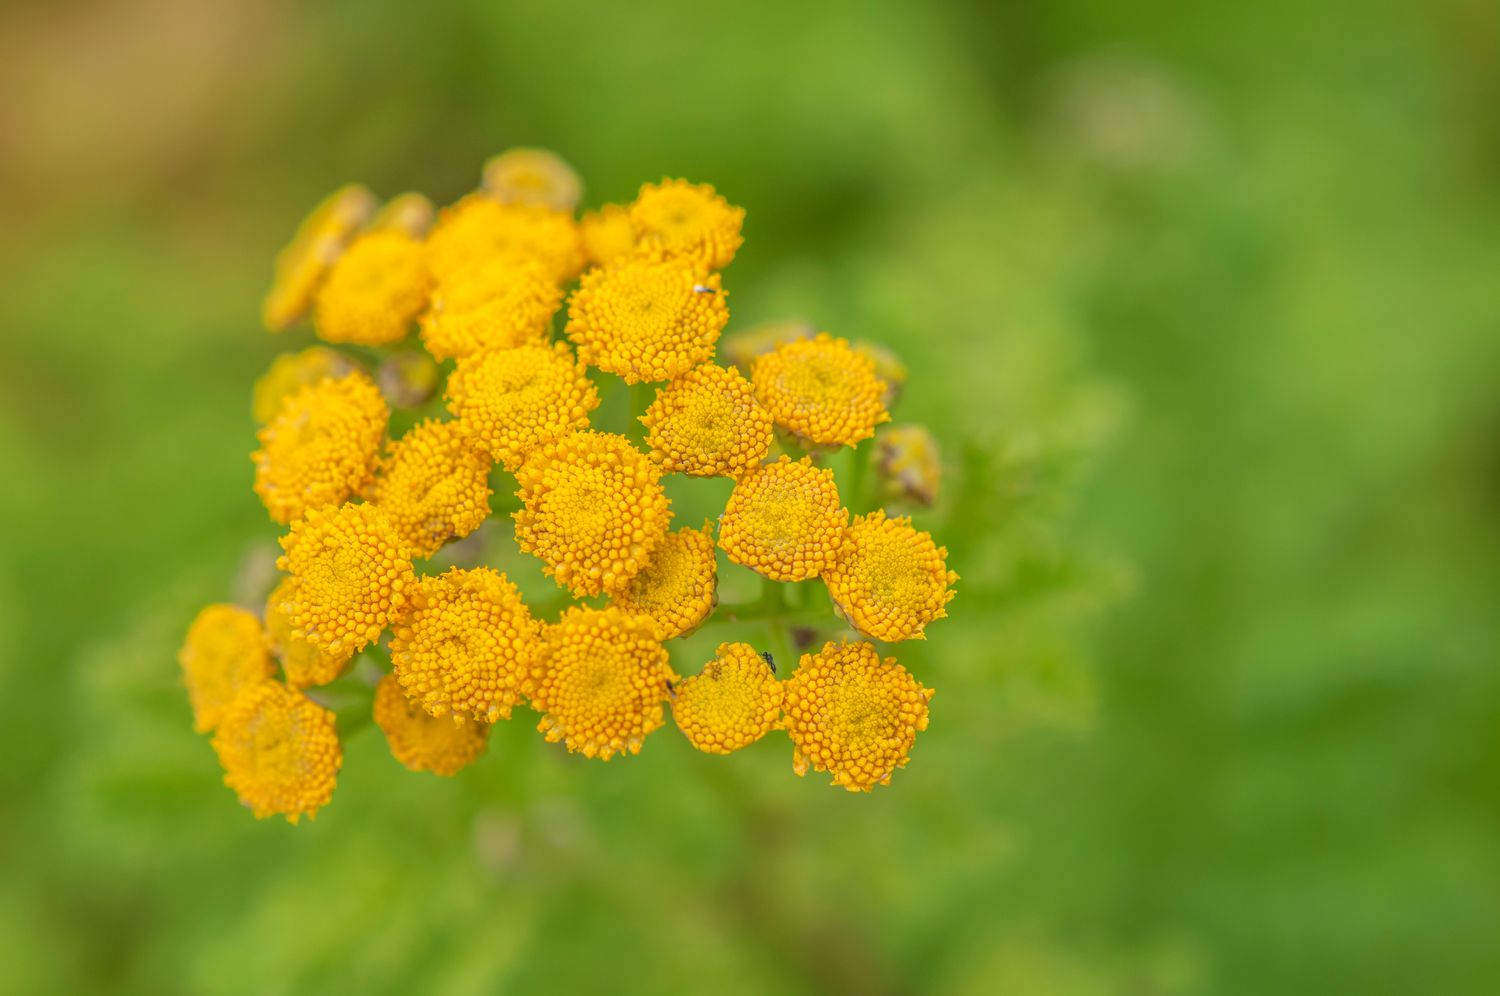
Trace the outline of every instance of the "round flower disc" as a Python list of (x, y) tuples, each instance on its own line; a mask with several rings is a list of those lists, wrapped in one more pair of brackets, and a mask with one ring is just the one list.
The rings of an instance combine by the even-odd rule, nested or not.
[(526, 345), (511, 349), (491, 350), (461, 359), (446, 385), (448, 408), (482, 447), (509, 470), (515, 470), (534, 449), (588, 423), (588, 415), (599, 403), (596, 389), (565, 343)]
[(377, 346), (393, 344), (405, 338), (413, 321), (426, 305), (431, 287), (422, 243), (406, 233), (388, 230), (367, 233), (357, 237), (333, 267), (316, 295), (313, 318), (317, 334), (326, 341)]
[(638, 242), (657, 247), (671, 254), (689, 257), (716, 271), (730, 263), (743, 240), (740, 233), (745, 213), (742, 208), (733, 207), (708, 184), (695, 185), (679, 179), (644, 185), (629, 209), (631, 222)]
[(485, 194), (473, 194), (442, 211), (426, 242), (428, 268), (437, 282), (446, 282), (462, 270), (488, 258), (501, 258), (513, 261), (528, 260), (540, 263), (554, 280), (560, 283), (570, 280), (583, 268), (582, 246), (576, 223), (570, 213), (536, 205), (504, 204)]
[(286, 683), (293, 687), (300, 688), (328, 684), (342, 675), (353, 655), (352, 648), (342, 653), (332, 653), (322, 650), (299, 635), (292, 621), (291, 611), (297, 584), (295, 578), (285, 576), (268, 597), (265, 613), (266, 627), (273, 649), (280, 659)]
[(562, 289), (540, 263), (502, 258), (488, 258), (444, 280), (434, 291), (429, 311), (422, 318), (421, 337), (428, 351), (438, 359), (468, 356), (485, 350), (546, 343), (552, 318), (562, 300)]
[(838, 554), (849, 513), (841, 505), (832, 470), (815, 467), (808, 457), (794, 463), (784, 456), (779, 461), (750, 470), (737, 482), (720, 520), (719, 545), (732, 560), (777, 581), (799, 581), (818, 576)]
[(909, 518), (887, 519), (883, 510), (855, 518), (847, 531), (838, 558), (821, 575), (841, 615), (862, 634), (887, 643), (922, 637), (925, 625), (946, 615), (943, 607), (954, 596), (950, 586), (958, 576), (945, 568), (946, 549), (937, 547), (929, 534), (912, 528)]
[(383, 509), (409, 557), (427, 557), (437, 552), (448, 540), (468, 535), (484, 523), (489, 514), (491, 459), (477, 446), (462, 423), (429, 420), (415, 426), (391, 446), (367, 495), (369, 501)]
[(853, 445), (873, 435), (877, 425), (890, 419), (883, 401), (888, 386), (876, 376), (874, 363), (869, 356), (851, 349), (846, 340), (819, 333), (815, 338), (792, 340), (753, 360), (751, 377), (758, 400), (771, 414), (774, 421), (807, 442), (820, 445)]
[(228, 604), (214, 604), (203, 608), (191, 624), (179, 653), (179, 659), (193, 712), (195, 731), (202, 733), (210, 732), (218, 726), (230, 704), (247, 688), (272, 679), (274, 667), (259, 620), (250, 611)]
[(754, 743), (776, 725), (781, 715), (782, 687), (766, 660), (749, 645), (741, 643), (719, 644), (715, 658), (706, 664), (701, 673), (676, 684), (671, 709), (677, 724), (694, 748), (708, 753), (727, 754)]
[(434, 717), (408, 699), (395, 675), (386, 675), (377, 687), (373, 705), (373, 719), (384, 734), (394, 757), (409, 770), (430, 772), (450, 777), (479, 757), (487, 746), (490, 725), (462, 717)]
[(610, 592), (613, 603), (624, 610), (651, 620), (657, 639), (668, 640), (691, 631), (706, 619), (716, 603), (717, 558), (709, 527), (700, 530), (684, 529), (669, 534), (654, 550), (643, 567), (620, 586)]
[(640, 420), (648, 429), (647, 442), (656, 458), (667, 472), (679, 472), (694, 476), (719, 476), (738, 477), (765, 460), (774, 438), (771, 417), (755, 399), (749, 383), (738, 371), (704, 363), (657, 391), (656, 398)]
[(311, 701), (304, 694), (277, 681), (266, 681), (235, 700), (213, 738), (213, 746), (225, 771), (224, 781), (258, 819), (280, 814), (293, 824), (305, 815), (311, 818), (331, 799), (343, 758), (333, 713)]

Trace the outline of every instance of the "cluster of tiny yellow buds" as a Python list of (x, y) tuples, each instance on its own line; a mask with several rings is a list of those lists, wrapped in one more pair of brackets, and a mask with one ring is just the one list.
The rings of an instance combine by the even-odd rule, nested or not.
[(402, 231), (372, 231), (358, 236), (334, 265), (316, 294), (313, 321), (318, 335), (327, 342), (379, 346), (393, 344), (405, 338), (414, 320), (427, 304), (431, 285), (422, 242)]
[(622, 584), (640, 570), (669, 529), (671, 510), (660, 481), (661, 468), (623, 436), (589, 431), (574, 433), (536, 449), (516, 473), (522, 508), (515, 513), (516, 537), (521, 549), (542, 559), (545, 571), (576, 596), (595, 595)]
[(435, 207), (429, 198), (419, 192), (408, 192), (396, 196), (383, 205), (368, 224), (367, 231), (392, 231), (402, 233), (417, 239), (424, 239), (435, 219)]
[(275, 359), (265, 373), (255, 383), (252, 396), (252, 415), (259, 424), (269, 423), (279, 410), (282, 400), (302, 387), (312, 385), (324, 379), (341, 377), (354, 369), (353, 364), (336, 350), (320, 346), (313, 346), (298, 352), (282, 354)]
[(933, 694), (892, 658), (882, 661), (872, 644), (862, 642), (838, 644), (829, 643), (819, 653), (802, 656), (798, 669), (784, 685), (784, 725), (794, 745), (794, 768), (800, 776), (810, 768), (832, 774), (834, 783), (853, 791), (868, 791), (876, 785), (888, 783), (892, 772), (906, 764), (917, 733), (927, 727), (928, 703)]
[(395, 676), (388, 673), (377, 686), (372, 706), (373, 720), (382, 731), (395, 759), (410, 770), (431, 772), (443, 776), (453, 775), (483, 754), (486, 747), (490, 728), (489, 724), (462, 717), (434, 717), (409, 699)]
[(775, 438), (770, 414), (755, 400), (749, 382), (736, 370), (705, 362), (657, 391), (655, 400), (640, 420), (648, 430), (647, 443), (665, 471), (698, 476), (738, 477), (763, 463)]
[(272, 679), (274, 667), (259, 620), (251, 612), (226, 604), (213, 604), (202, 609), (191, 625), (178, 656), (194, 717), (196, 732), (207, 733), (217, 728), (229, 707), (244, 690)]
[(337, 653), (331, 653), (318, 647), (299, 635), (292, 619), (292, 606), (297, 583), (293, 577), (284, 577), (268, 597), (265, 612), (265, 625), (273, 650), (280, 659), (285, 681), (289, 686), (302, 688), (327, 684), (337, 679), (343, 673), (353, 656), (352, 649)]
[(531, 696), (533, 707), (542, 714), (538, 727), (550, 742), (563, 741), (568, 750), (607, 760), (619, 752), (639, 753), (645, 737), (664, 723), (663, 701), (674, 678), (667, 651), (655, 637), (646, 621), (616, 608), (595, 609), (576, 607), (566, 610), (558, 622), (544, 629), (539, 680)]
[(937, 502), (942, 478), (942, 462), (937, 442), (927, 429), (919, 425), (909, 424), (883, 428), (876, 436), (874, 458), (880, 495), (884, 499), (909, 502), (924, 507), (931, 507)]
[(674, 686), (671, 707), (676, 724), (695, 748), (706, 753), (728, 754), (754, 743), (777, 725), (781, 717), (783, 687), (765, 658), (752, 647), (743, 643), (723, 643), (718, 646), (715, 658), (707, 663), (699, 674), (684, 680)]
[(428, 268), (438, 282), (446, 282), (463, 269), (489, 258), (533, 261), (541, 265), (555, 281), (564, 282), (575, 277), (583, 267), (584, 259), (577, 224), (570, 213), (534, 205), (501, 203), (486, 194), (473, 194), (441, 212), (426, 242)]
[(334, 714), (308, 699), (303, 693), (276, 681), (265, 681), (234, 700), (213, 738), (213, 747), (225, 772), (224, 782), (258, 818), (281, 814), (294, 824), (304, 815), (312, 818), (331, 798), (342, 763), (342, 749), (336, 731)]
[(657, 640), (668, 640), (690, 632), (708, 617), (716, 604), (717, 562), (710, 525), (700, 529), (685, 528), (669, 534), (656, 546), (641, 569), (609, 591), (613, 604), (626, 611), (650, 620)]
[(729, 264), (742, 243), (741, 228), (745, 214), (744, 209), (732, 206), (708, 184), (696, 185), (682, 180), (664, 180), (659, 184), (644, 184), (629, 209), (631, 222), (637, 242), (642, 245), (657, 247), (673, 255), (692, 257), (711, 270), (721, 270)]
[(523, 345), (512, 349), (490, 350), (461, 359), (447, 381), (446, 394), (449, 409), (483, 449), (509, 470), (516, 470), (532, 450), (569, 432), (587, 426), (589, 413), (599, 405), (598, 394), (582, 363), (577, 362), (566, 343)]
[(416, 585), (407, 615), (395, 626), (390, 643), (392, 667), (406, 694), (433, 716), (468, 717), (485, 723), (508, 717), (529, 686), (537, 651), (539, 626), (521, 599), (519, 591), (505, 576), (489, 568), (453, 569), (438, 577), (425, 577)]
[(877, 425), (890, 419), (883, 402), (887, 387), (877, 376), (872, 359), (852, 349), (845, 340), (822, 333), (811, 339), (796, 339), (752, 360), (751, 377), (758, 400), (768, 409), (775, 423), (809, 443), (819, 445), (853, 445), (873, 435)]
[(256, 435), (261, 446), (252, 456), (256, 470), (254, 486), (274, 521), (288, 524), (312, 510), (339, 504), (369, 485), (377, 465), (389, 418), (388, 407), (372, 379), (357, 370), (341, 377), (324, 379), (284, 397), (276, 414)]
[(606, 204), (598, 211), (584, 214), (579, 223), (581, 237), (586, 258), (592, 266), (606, 266), (632, 253), (637, 245), (628, 207), (616, 204)]
[(489, 517), (491, 459), (478, 448), (463, 423), (429, 420), (417, 425), (390, 445), (366, 498), (383, 510), (409, 558), (425, 558), (437, 552), (449, 540), (471, 534)]
[(809, 457), (796, 462), (783, 455), (775, 462), (751, 470), (738, 480), (720, 520), (719, 544), (731, 560), (776, 581), (800, 581), (819, 576), (838, 555), (849, 513), (841, 504), (833, 471), (815, 466)]
[(482, 171), (482, 187), (499, 202), (539, 206), (562, 212), (572, 212), (581, 200), (583, 188), (582, 180), (568, 163), (548, 150), (532, 148), (514, 148), (487, 160)]
[(883, 510), (855, 518), (846, 532), (838, 557), (823, 573), (823, 579), (841, 616), (863, 635), (888, 643), (923, 637), (925, 625), (946, 615), (944, 607), (953, 596), (952, 586), (958, 575), (946, 569), (946, 549), (936, 546), (930, 534), (915, 529), (908, 518), (887, 519)]
[(284, 331), (307, 314), (319, 285), (355, 233), (375, 212), (377, 202), (372, 193), (362, 185), (350, 184), (336, 191), (316, 207), (302, 222), (292, 240), (278, 255), (275, 263), (273, 284), (265, 299), (262, 313), (263, 323), (272, 332)]
[(421, 336), (424, 346), (437, 359), (468, 356), (489, 349), (504, 349), (526, 344), (546, 343), (552, 318), (562, 302), (562, 288), (539, 263), (492, 257), (456, 273), (438, 285), (421, 323)]

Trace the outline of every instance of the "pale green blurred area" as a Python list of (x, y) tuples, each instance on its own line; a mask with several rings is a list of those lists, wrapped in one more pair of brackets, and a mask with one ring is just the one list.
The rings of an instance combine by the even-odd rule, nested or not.
[[(0, 681), (0, 992), (879, 992), (1100, 994), (1492, 992), (1500, 971), (1500, 528), (1500, 13), (1478, 0), (1371, 4), (905, 3), (320, 5), (155, 0), (131, 5), (28, 3), (0, 11), (0, 263)], [(745, 248), (724, 277), (736, 323), (793, 315), (898, 349), (912, 372), (897, 418), (927, 423), (948, 446), (948, 498), (918, 523), (938, 532), (963, 580), (948, 618), (898, 655), (938, 695), (909, 767), (869, 797), (793, 776), (784, 737), (724, 759), (695, 754), (668, 728), (638, 757), (600, 765), (541, 743), (524, 713), (498, 730), (485, 760), (452, 781), (406, 773), (370, 729), (351, 739), (335, 802), (311, 826), (253, 821), (226, 789), (177, 685), (175, 645), (199, 605), (231, 596), (241, 559), (276, 534), (251, 492), (249, 385), (276, 352), (307, 340), (266, 336), (255, 319), (272, 255), (306, 207), (347, 179), (451, 200), (473, 185), (483, 157), (515, 143), (552, 146), (579, 167), (593, 205), (667, 174), (711, 182), (748, 211)]]

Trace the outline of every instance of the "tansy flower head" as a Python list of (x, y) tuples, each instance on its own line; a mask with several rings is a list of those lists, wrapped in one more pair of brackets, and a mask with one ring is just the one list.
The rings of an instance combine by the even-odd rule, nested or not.
[(754, 743), (777, 724), (781, 714), (782, 687), (766, 660), (749, 645), (741, 643), (723, 643), (718, 646), (715, 658), (706, 664), (701, 673), (677, 684), (671, 706), (676, 724), (695, 748), (708, 753), (727, 754)]
[(581, 198), (583, 186), (580, 177), (561, 157), (547, 150), (534, 148), (514, 148), (491, 158), (483, 166), (482, 183), (485, 190), (499, 202), (541, 206), (563, 212), (573, 212)]
[(538, 727), (550, 742), (564, 741), (568, 750), (607, 760), (618, 752), (638, 753), (646, 735), (664, 724), (662, 703), (673, 677), (665, 648), (654, 638), (646, 621), (616, 608), (596, 609), (577, 607), (568, 609), (557, 623), (544, 630), (540, 677), (531, 702), (542, 715)]
[(507, 717), (527, 687), (535, 659), (539, 629), (516, 588), (505, 576), (489, 568), (453, 569), (438, 577), (423, 577), (414, 591), (410, 611), (395, 629), (389, 645), (394, 672), (408, 696), (433, 716), (469, 717), (486, 723)]
[(260, 447), (252, 456), (256, 469), (254, 488), (265, 504), (273, 520), (287, 524), (313, 509), (338, 504), (368, 485), (374, 473), (390, 413), (376, 385), (364, 374), (356, 371), (335, 379), (326, 379), (300, 389), (283, 399), (275, 417), (257, 433)]
[(225, 771), (224, 782), (259, 819), (279, 814), (295, 825), (304, 814), (313, 819), (318, 809), (330, 801), (342, 761), (342, 750), (336, 731), (334, 714), (308, 699), (304, 694), (277, 681), (266, 681), (235, 700), (214, 737), (213, 746)]
[(841, 615), (862, 634), (887, 643), (922, 637), (925, 625), (946, 615), (943, 607), (954, 596), (950, 587), (958, 576), (945, 568), (946, 549), (937, 547), (928, 533), (913, 529), (908, 518), (887, 519), (882, 510), (855, 518), (847, 531), (838, 557), (823, 573), (823, 578)]
[(731, 560), (777, 581), (799, 581), (818, 576), (837, 556), (849, 513), (841, 505), (832, 470), (815, 467), (808, 457), (794, 463), (784, 456), (777, 461), (751, 470), (738, 480), (721, 517), (719, 543)]
[(490, 350), (461, 359), (446, 385), (448, 408), (486, 451), (512, 471), (536, 448), (588, 423), (588, 415), (599, 403), (596, 389), (565, 343), (527, 345), (505, 350)]
[(226, 604), (214, 604), (203, 608), (191, 625), (179, 653), (179, 659), (193, 712), (195, 730), (200, 733), (210, 732), (218, 726), (231, 703), (248, 688), (271, 679), (274, 669), (259, 620), (249, 611)]
[(853, 445), (873, 434), (876, 425), (889, 419), (883, 401), (887, 387), (876, 375), (873, 360), (851, 349), (846, 341), (821, 333), (814, 338), (794, 340), (756, 358), (752, 364), (752, 379), (757, 397), (770, 412), (775, 422), (810, 443), (825, 445)]
[(523, 507), (514, 514), (518, 545), (544, 561), (544, 570), (576, 596), (594, 595), (623, 583), (643, 567), (655, 547), (667, 536), (671, 509), (662, 487), (659, 466), (622, 436), (593, 432), (577, 432), (538, 448), (516, 473)]
[(491, 348), (508, 348), (530, 343), (545, 343), (553, 316), (562, 301), (562, 288), (540, 263), (503, 258), (490, 258), (455, 273), (440, 284), (434, 293), (429, 311), (422, 317), (421, 336), (425, 347), (438, 359), (465, 356)]
[(604, 266), (632, 253), (637, 246), (628, 208), (618, 204), (604, 204), (599, 211), (584, 214), (578, 224), (586, 258), (593, 265)]
[(293, 577), (285, 577), (276, 587), (268, 598), (265, 611), (266, 629), (275, 652), (280, 658), (286, 683), (297, 688), (326, 684), (335, 680), (342, 674), (354, 654), (352, 648), (339, 653), (331, 653), (321, 649), (300, 636), (292, 620), (292, 606), (297, 583)]
[(719, 278), (692, 260), (645, 252), (585, 273), (569, 304), (568, 337), (578, 346), (580, 357), (588, 364), (620, 376), (628, 383), (669, 380), (712, 358), (715, 343), (729, 316)]
[(430, 288), (422, 243), (404, 232), (390, 230), (370, 232), (357, 237), (334, 265), (316, 295), (313, 319), (318, 336), (329, 342), (380, 346), (397, 342), (405, 337), (412, 323), (426, 305)]
[(628, 612), (649, 618), (658, 639), (668, 640), (688, 632), (700, 624), (712, 610), (716, 601), (716, 555), (709, 527), (700, 530), (684, 529), (668, 534), (655, 548), (642, 568), (627, 580), (610, 591), (613, 603)]
[(319, 648), (335, 655), (355, 652), (372, 643), (401, 612), (415, 582), (411, 562), (402, 551), (401, 541), (384, 512), (374, 504), (313, 509), (279, 541), (285, 551), (277, 566), (298, 580), (287, 601), (295, 632)]
[(387, 231), (399, 232), (417, 239), (423, 239), (431, 227), (435, 218), (435, 208), (430, 199), (418, 192), (406, 192), (395, 197), (385, 203), (370, 221), (367, 230), (372, 232)]
[(717, 270), (727, 266), (743, 241), (740, 232), (745, 213), (743, 209), (732, 206), (709, 185), (695, 185), (679, 179), (644, 185), (630, 208), (630, 217), (638, 241), (657, 246), (674, 255), (691, 256), (710, 269)]
[(391, 446), (366, 497), (384, 510), (408, 557), (419, 558), (433, 555), (450, 539), (468, 535), (481, 526), (489, 514), (489, 475), (493, 461), (479, 449), (462, 423), (428, 420), (414, 427)]
[(472, 194), (442, 212), (426, 243), (429, 269), (439, 282), (447, 281), (461, 270), (487, 258), (530, 259), (540, 263), (554, 280), (560, 283), (572, 279), (583, 267), (583, 254), (576, 223), (569, 213), (538, 206), (519, 204), (503, 204), (484, 194)]
[(373, 704), (373, 719), (384, 734), (394, 757), (409, 770), (430, 772), (450, 777), (485, 752), (490, 726), (461, 716), (454, 719), (434, 717), (409, 700), (395, 676), (387, 674), (377, 686)]
[(708, 363), (698, 366), (656, 392), (656, 398), (640, 420), (648, 430), (647, 443), (665, 471), (700, 476), (738, 476), (763, 462), (773, 441), (773, 428), (770, 416), (754, 398), (750, 385), (738, 371)]
[(310, 307), (316, 290), (355, 232), (375, 212), (376, 200), (369, 190), (359, 184), (350, 184), (337, 190), (317, 206), (303, 221), (291, 241), (276, 257), (273, 283), (264, 301), (262, 316), (266, 328), (273, 332), (283, 331), (304, 316)]
[(938, 496), (942, 478), (941, 458), (937, 443), (930, 432), (920, 425), (912, 424), (886, 427), (876, 435), (874, 457), (880, 490), (885, 498), (913, 502), (928, 508), (934, 505)]
[(254, 385), (252, 400), (252, 414), (258, 423), (265, 424), (275, 417), (283, 399), (302, 387), (314, 384), (323, 379), (341, 377), (354, 369), (352, 364), (337, 351), (323, 346), (314, 346), (301, 351), (279, 355)]
[(818, 654), (804, 655), (796, 672), (785, 682), (784, 724), (794, 745), (794, 768), (800, 776), (810, 767), (833, 774), (833, 782), (851, 791), (868, 791), (878, 784), (886, 784), (895, 769), (905, 766), (917, 732), (928, 727), (928, 703), (933, 695), (892, 658), (882, 662), (873, 645), (862, 643), (826, 644)]

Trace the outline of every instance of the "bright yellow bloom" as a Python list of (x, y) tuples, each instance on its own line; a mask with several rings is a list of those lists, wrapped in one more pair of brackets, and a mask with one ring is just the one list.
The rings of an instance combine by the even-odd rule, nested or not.
[(303, 815), (314, 818), (318, 809), (330, 801), (343, 760), (333, 713), (310, 700), (301, 692), (276, 681), (264, 682), (237, 699), (228, 711), (212, 742), (225, 773), (224, 782), (259, 819), (279, 814), (295, 825)]
[(636, 241), (628, 207), (616, 204), (604, 204), (599, 211), (584, 214), (579, 222), (580, 232), (586, 257), (589, 263), (598, 266), (608, 265), (632, 253), (636, 247)]
[(802, 656), (799, 667), (785, 684), (784, 724), (794, 745), (794, 770), (802, 776), (811, 768), (833, 774), (833, 782), (851, 791), (868, 791), (878, 784), (886, 784), (894, 770), (905, 766), (917, 732), (928, 727), (928, 703), (933, 694), (892, 658), (882, 662), (873, 645), (864, 642), (839, 644), (829, 643), (819, 653)]
[(232, 702), (247, 689), (272, 678), (274, 668), (260, 623), (253, 613), (228, 604), (214, 604), (203, 608), (191, 625), (179, 653), (179, 660), (194, 715), (194, 729), (200, 733), (210, 732), (218, 726)]
[(299, 636), (292, 619), (291, 609), (297, 585), (296, 579), (288, 576), (279, 583), (268, 598), (265, 613), (266, 627), (273, 649), (280, 658), (286, 683), (291, 686), (301, 688), (329, 683), (341, 676), (353, 656), (352, 648), (339, 653), (328, 653)]
[(407, 695), (433, 716), (469, 717), (485, 723), (508, 717), (528, 687), (537, 652), (539, 626), (523, 603), (518, 589), (504, 575), (486, 567), (467, 570), (454, 567), (439, 577), (423, 577), (414, 591), (410, 610), (394, 631), (389, 645), (394, 671)]
[(430, 772), (443, 776), (453, 775), (483, 754), (487, 744), (490, 725), (465, 717), (434, 717), (408, 698), (395, 675), (386, 675), (377, 686), (373, 704), (373, 719), (384, 734), (394, 757), (409, 770)]
[(927, 507), (935, 505), (941, 484), (942, 468), (938, 444), (929, 431), (919, 424), (889, 426), (877, 433), (874, 455), (880, 492), (888, 499), (908, 501)]
[(623, 583), (640, 570), (667, 533), (672, 512), (660, 482), (660, 467), (622, 436), (588, 431), (574, 433), (536, 449), (516, 473), (523, 508), (514, 513), (518, 545), (544, 562), (544, 571), (577, 596), (595, 595)]
[(319, 337), (330, 342), (378, 346), (391, 344), (404, 339), (418, 314), (426, 307), (431, 285), (424, 258), (423, 243), (403, 232), (389, 230), (366, 233), (356, 238), (332, 268), (317, 293), (314, 306), (314, 326)]
[(429, 198), (418, 192), (406, 192), (395, 197), (385, 203), (371, 220), (365, 231), (371, 232), (392, 231), (400, 232), (418, 239), (423, 239), (432, 226), (435, 216), (435, 207)]
[(573, 606), (544, 631), (540, 681), (532, 694), (532, 705), (543, 715), (538, 726), (549, 742), (564, 741), (568, 750), (607, 760), (619, 752), (639, 753), (644, 737), (664, 723), (662, 702), (674, 677), (665, 648), (655, 640), (646, 621), (616, 608), (594, 609)]
[(422, 318), (421, 337), (430, 354), (439, 359), (467, 356), (487, 349), (546, 343), (552, 318), (562, 301), (562, 289), (540, 263), (503, 258), (490, 258), (462, 270), (442, 282), (434, 292), (430, 309)]
[(487, 192), (500, 202), (542, 206), (559, 211), (572, 212), (582, 197), (583, 184), (575, 170), (559, 156), (547, 150), (534, 148), (513, 148), (490, 159), (484, 164), (481, 183)]
[(283, 399), (276, 416), (256, 434), (261, 447), (251, 456), (256, 468), (254, 487), (274, 521), (285, 524), (297, 519), (310, 510), (338, 504), (369, 485), (376, 468), (390, 412), (371, 378), (357, 371), (336, 379), (326, 379), (302, 388)]
[(692, 630), (706, 618), (716, 604), (717, 560), (709, 526), (699, 530), (685, 528), (669, 534), (652, 552), (643, 567), (626, 581), (609, 592), (614, 604), (628, 612), (649, 618), (659, 640), (668, 640)]
[(570, 213), (532, 205), (502, 204), (487, 195), (472, 194), (442, 211), (426, 242), (429, 269), (439, 282), (446, 282), (463, 269), (487, 258), (528, 259), (540, 262), (555, 281), (562, 283), (574, 278), (583, 267), (582, 246), (576, 223)]
[(366, 498), (384, 510), (401, 541), (406, 555), (415, 558), (431, 556), (451, 539), (468, 535), (480, 527), (489, 515), (489, 475), (493, 462), (475, 443), (462, 423), (427, 420), (417, 425), (390, 446)]
[(252, 415), (258, 423), (265, 424), (275, 417), (283, 399), (303, 386), (314, 384), (323, 379), (341, 377), (354, 369), (350, 361), (335, 350), (321, 346), (314, 346), (298, 352), (280, 354), (255, 384), (252, 397)]
[(709, 268), (718, 271), (729, 264), (743, 240), (740, 233), (745, 213), (744, 209), (732, 206), (709, 185), (695, 185), (679, 179), (644, 185), (630, 208), (630, 216), (638, 242), (657, 246), (674, 255), (693, 257)]
[(721, 516), (719, 543), (730, 559), (776, 581), (799, 581), (818, 576), (838, 555), (849, 512), (841, 505), (832, 470), (816, 467), (808, 457), (794, 463), (783, 455), (778, 461), (751, 470), (738, 481)]
[(756, 742), (777, 724), (780, 718), (783, 690), (766, 660), (749, 645), (742, 643), (722, 643), (717, 648), (716, 657), (705, 665), (701, 673), (676, 684), (671, 708), (678, 727), (696, 749), (712, 754), (727, 754)]
[(758, 400), (769, 410), (775, 422), (810, 443), (826, 445), (853, 445), (874, 434), (875, 425), (889, 420), (883, 401), (887, 387), (876, 375), (872, 359), (850, 348), (846, 340), (819, 333), (816, 337), (786, 343), (752, 361), (752, 380)]
[(375, 211), (376, 201), (370, 191), (361, 185), (352, 184), (340, 188), (318, 205), (300, 224), (292, 239), (276, 258), (273, 283), (264, 301), (262, 314), (264, 326), (272, 332), (280, 332), (291, 326), (308, 312), (317, 288), (354, 234)]
[(937, 547), (929, 534), (912, 528), (909, 518), (887, 519), (883, 510), (855, 518), (846, 532), (838, 558), (823, 572), (823, 578), (840, 614), (862, 634), (887, 643), (922, 637), (925, 625), (947, 615), (943, 608), (953, 596), (952, 586), (958, 576), (945, 568), (946, 548)]
[(588, 423), (588, 413), (599, 405), (598, 395), (584, 368), (565, 343), (526, 345), (506, 350), (491, 350), (461, 359), (445, 386), (448, 408), (485, 450), (508, 469), (515, 470), (536, 448)]
[(704, 363), (657, 391), (655, 399), (640, 420), (648, 429), (647, 442), (656, 458), (667, 472), (680, 472), (695, 476), (739, 476), (764, 461), (774, 440), (771, 417), (754, 398), (750, 385), (738, 371)]
[(415, 583), (411, 562), (402, 552), (400, 540), (384, 512), (375, 505), (347, 505), (314, 509), (279, 540), (285, 552), (276, 565), (296, 578), (298, 583), (287, 601), (295, 632), (319, 648), (334, 655), (355, 652), (375, 641), (383, 630), (399, 616)]

